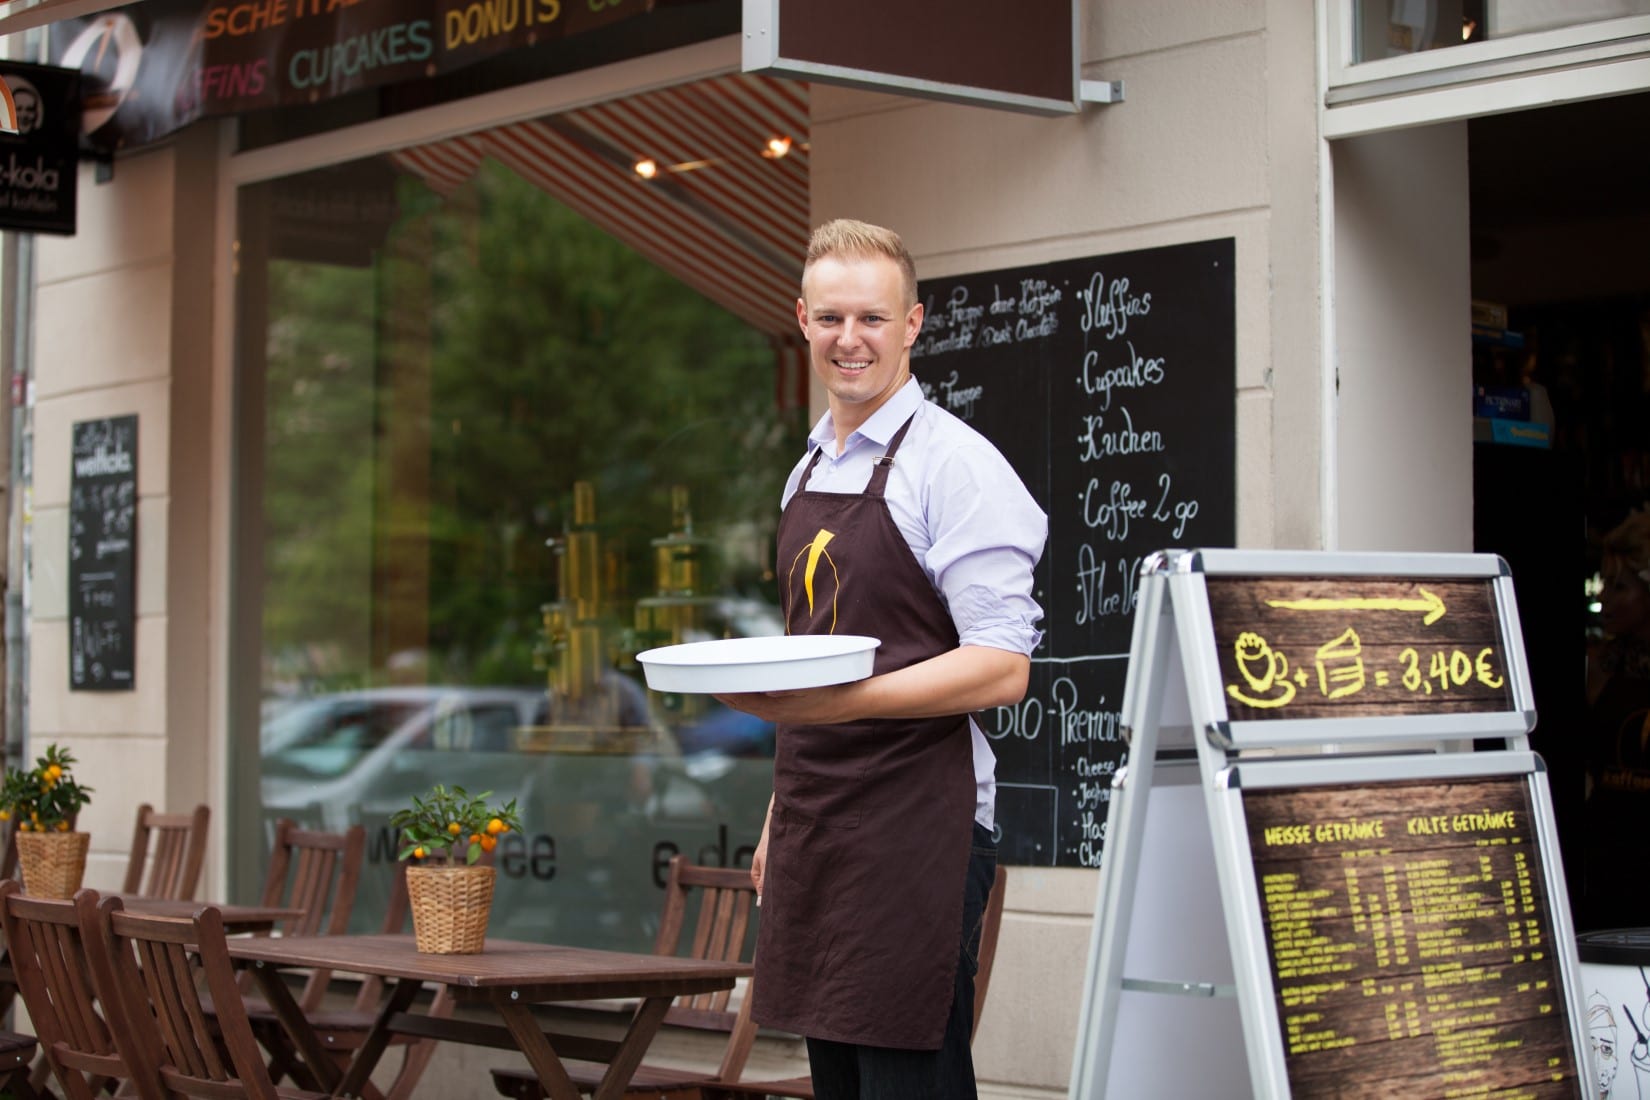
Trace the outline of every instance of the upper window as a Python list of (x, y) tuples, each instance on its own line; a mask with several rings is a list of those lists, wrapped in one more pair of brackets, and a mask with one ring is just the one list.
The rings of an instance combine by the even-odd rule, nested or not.
[(1352, 62), (1362, 63), (1524, 35), (1650, 13), (1650, 0), (1352, 0)]
[(1390, 128), (1473, 117), (1513, 109), (1620, 94), (1643, 89), (1642, 61), (1650, 52), (1650, 0), (1339, 0), (1326, 6), (1327, 80), (1324, 135), (1333, 138)]

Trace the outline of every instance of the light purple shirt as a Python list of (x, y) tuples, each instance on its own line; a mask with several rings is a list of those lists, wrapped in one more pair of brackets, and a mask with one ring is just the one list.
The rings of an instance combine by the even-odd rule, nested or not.
[[(815, 447), (823, 452), (806, 488), (810, 491), (859, 495), (867, 486), (875, 463), (904, 422), (916, 412), (888, 478), (885, 496), (893, 520), (954, 621), (961, 645), (984, 646), (1030, 655), (1043, 636), (1036, 625), (1044, 613), (1034, 597), (1034, 568), (1046, 544), (1047, 518), (1004, 457), (989, 441), (955, 415), (924, 399), (919, 383), (912, 378), (847, 439), (842, 455), (836, 455), (835, 426), (828, 411), (809, 434), (809, 452), (793, 468), (782, 496), (782, 508), (792, 498)], [(975, 820), (987, 828), (994, 828), (995, 757), (979, 725), (970, 719), (977, 794)]]

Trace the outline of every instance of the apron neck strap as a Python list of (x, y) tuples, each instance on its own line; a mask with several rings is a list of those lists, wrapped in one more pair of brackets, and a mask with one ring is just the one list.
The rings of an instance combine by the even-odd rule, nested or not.
[(813, 450), (812, 457), (804, 471), (798, 483), (800, 490), (805, 491), (815, 468), (823, 454), (823, 446), (816, 446)]
[(865, 492), (866, 496), (878, 499), (883, 498), (887, 480), (895, 461), (895, 455), (916, 416), (914, 411), (891, 439), (884, 455), (876, 461)]
[[(893, 467), (896, 453), (915, 417), (914, 413), (906, 420), (891, 439), (884, 455), (876, 460), (864, 495), (878, 499), (883, 498), (889, 470)], [(805, 491), (815, 469), (823, 454), (823, 446), (815, 446), (812, 456), (798, 483), (800, 491)]]

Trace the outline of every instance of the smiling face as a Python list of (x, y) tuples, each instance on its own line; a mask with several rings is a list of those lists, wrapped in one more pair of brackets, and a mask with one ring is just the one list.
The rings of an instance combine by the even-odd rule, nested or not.
[(900, 268), (892, 259), (881, 255), (828, 256), (819, 258), (805, 272), (797, 308), (798, 322), (809, 344), (812, 369), (826, 387), (839, 445), (909, 379), (909, 351), (919, 333), (924, 309), (913, 301)]

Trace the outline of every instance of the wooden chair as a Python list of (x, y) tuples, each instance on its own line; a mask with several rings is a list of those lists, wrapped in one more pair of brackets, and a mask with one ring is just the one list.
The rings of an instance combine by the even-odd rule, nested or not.
[[(756, 892), (749, 871), (693, 865), (679, 854), (671, 859), (661, 923), (655, 942), (655, 953), (721, 961), (749, 961), (755, 949), (751, 915)], [(729, 1038), (715, 1079), (738, 1080), (755, 1038), (747, 1001), (738, 1012), (730, 1011), (731, 989), (677, 1001), (666, 1014), (665, 1023), (728, 1032)], [(702, 1085), (713, 1079), (705, 1074), (650, 1066), (644, 1063), (635, 1072), (625, 1095), (670, 1100), (697, 1100)], [(547, 1095), (531, 1071), (498, 1068), (491, 1071), (498, 1093), (521, 1100), (537, 1100)], [(604, 1065), (573, 1061), (566, 1063), (571, 1078), (584, 1091), (594, 1091), (606, 1069)], [(691, 909), (694, 913), (692, 936), (683, 951), (683, 936)]]
[(139, 807), (122, 893), (155, 898), (190, 900), (194, 898), (203, 865), (210, 810), (204, 803), (187, 814), (160, 813), (147, 803)]
[[(347, 1063), (364, 1044), (383, 999), (384, 979), (378, 976), (364, 976), (352, 1006), (342, 1009), (321, 1008), (305, 1014), (325, 1047), (338, 1053), (339, 1061)], [(260, 1001), (247, 1006), (254, 1032), (271, 1055), (270, 1075), (277, 1083), (287, 1074), (302, 1075), (299, 1053), (272, 1010)], [(409, 1100), (434, 1053), (437, 1040), (392, 1033), (388, 1042), (404, 1048), (402, 1065), (389, 1089), (380, 1094), (385, 1100)], [(395, 934), (406, 931), (411, 910), (406, 885), (406, 861), (397, 861), (392, 867), (392, 888), (380, 932)], [(443, 1019), (453, 1013), (454, 997), (449, 987), (439, 985), (426, 1015)], [(378, 1091), (369, 1081), (368, 1098), (373, 1100)]]
[[(39, 1094), (30, 1083), (31, 1065), (38, 1049), (37, 1040), (32, 1036), (0, 1029), (0, 1097), (15, 1097), (19, 1100), (37, 1100)], [(15, 971), (4, 934), (0, 931), (0, 1019), (9, 1012), (19, 991)], [(4, 830), (6, 839), (5, 849), (0, 854), (0, 888), (9, 883), (14, 893), (18, 886), (17, 856), (15, 846), (16, 820), (7, 823)]]
[[(208, 905), (188, 921), (126, 913), (118, 896), (104, 898), (97, 907), (97, 930), (105, 939), (120, 1000), (110, 1013), (117, 1017), (117, 1034), (130, 1052), (128, 1061), (152, 1064), (163, 1091), (156, 1097), (249, 1098), (256, 1100), (322, 1100), (325, 1094), (276, 1088), (267, 1071), (241, 999), (220, 912)], [(200, 991), (203, 987), (210, 992), (214, 1020), (211, 1024)]]
[[(296, 910), (296, 914), (277, 925), (284, 936), (331, 935), (347, 932), (365, 853), (365, 829), (358, 823), (342, 834), (303, 829), (290, 819), (277, 820), (271, 856), (260, 900), (261, 905)], [(236, 1007), (243, 1016), (275, 1019), (273, 1011), (261, 998), (252, 995), (253, 980), (249, 972), (238, 975)], [(307, 1016), (318, 1009), (331, 978), (331, 971), (317, 970), (310, 974), (297, 1000)], [(202, 1009), (209, 1019), (217, 1015), (217, 996), (215, 991), (202, 1000)], [(282, 1065), (279, 1046), (272, 1053), (278, 1073)]]
[[(14, 1002), (18, 992), (15, 973), (9, 958), (9, 951), (2, 931), (0, 931), (0, 1020), (7, 1016)], [(0, 855), (0, 882), (20, 880), (15, 840), (19, 823), (14, 819), (5, 823), (3, 828), (6, 844)], [(5, 1061), (8, 1056), (0, 1055), (0, 1062)]]
[[(978, 969), (976, 973), (973, 1020), (971, 1039), (977, 1034), (989, 985), (1001, 923), (1007, 876), (1007, 869), (999, 865), (983, 913)], [(719, 1076), (717, 1080), (705, 1084), (699, 1091), (697, 1100), (739, 1100), (743, 1098), (779, 1097), (813, 1100), (814, 1092), (811, 1077), (807, 1076), (767, 1082), (744, 1082), (735, 1077)], [(751, 991), (747, 988), (746, 999), (748, 1005)]]
[[(72, 901), (23, 897), (15, 881), (0, 883), (0, 915), (11, 950), (22, 996), (37, 1033), (45, 1062), (69, 1100), (89, 1100), (121, 1081), (143, 1077), (149, 1067), (128, 1063), (117, 1042), (115, 1026), (103, 1008), (113, 987), (111, 967), (103, 943), (95, 931), (98, 894), (83, 888)], [(141, 1096), (161, 1097), (157, 1078), (132, 1081)], [(26, 1067), (20, 1079), (0, 1083), (0, 1094), (37, 1095), (19, 1090), (27, 1076)], [(42, 1078), (33, 1083), (43, 1087)]]
[[(4, 935), (0, 932), (0, 1020), (4, 1019), (14, 1004), (18, 991), (15, 972), (9, 957), (9, 952)], [(4, 850), (0, 854), (0, 882), (9, 881), (21, 882), (16, 841), (20, 822), (15, 819), (5, 822), (4, 831), (6, 842)], [(6, 1063), (10, 1059), (0, 1044), (0, 1064)], [(0, 1072), (0, 1098), (5, 1097), (4, 1074)], [(70, 819), (72, 827), (78, 816), (73, 814)]]
[[(260, 905), (297, 909), (298, 915), (280, 924), (281, 935), (292, 936), (346, 933), (351, 915), (365, 853), (365, 828), (358, 823), (340, 834), (302, 829), (288, 818), (277, 821), (273, 848)], [(299, 1004), (307, 1013), (318, 1009), (330, 978), (330, 971), (312, 972), (299, 999)]]

